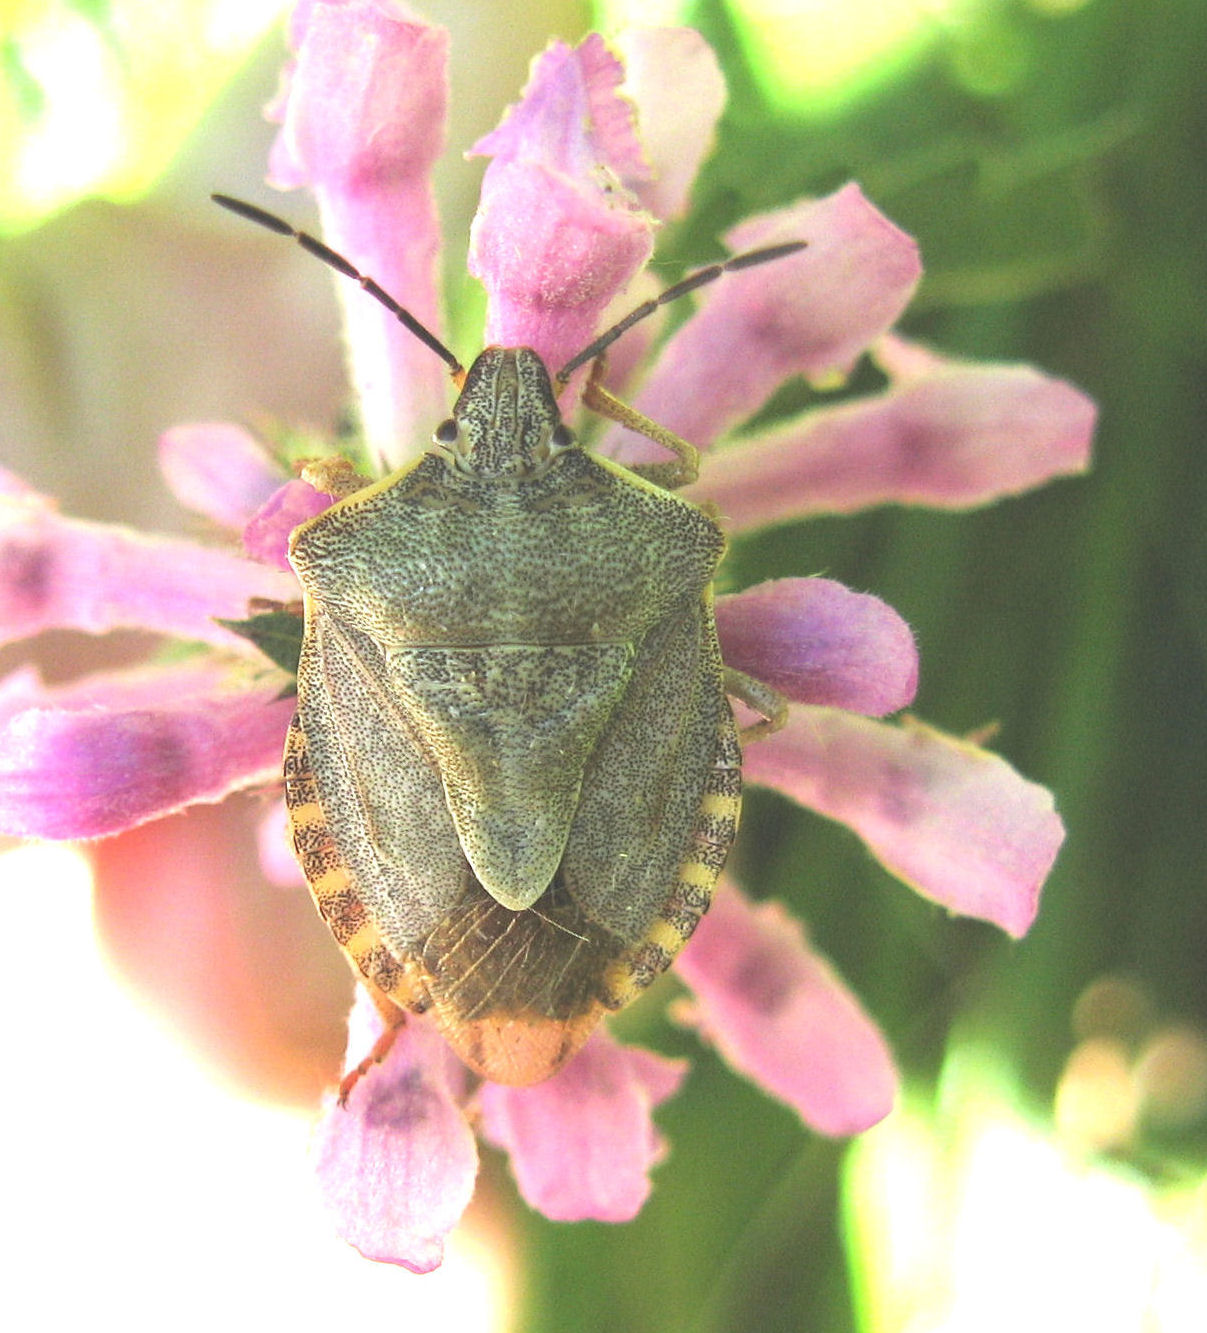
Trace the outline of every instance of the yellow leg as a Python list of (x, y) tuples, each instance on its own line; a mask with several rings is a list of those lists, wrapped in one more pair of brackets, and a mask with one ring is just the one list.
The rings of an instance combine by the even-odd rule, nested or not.
[(761, 714), (762, 720), (742, 728), (739, 735), (742, 745), (765, 738), (784, 726), (788, 717), (788, 701), (771, 687), (739, 670), (726, 666), (724, 670), (724, 685), (726, 693)]
[(593, 362), (583, 393), (583, 403), (595, 412), (628, 428), (663, 446), (677, 457), (674, 463), (639, 463), (628, 466), (631, 471), (666, 489), (674, 489), (695, 482), (699, 469), (699, 453), (694, 446), (615, 397), (600, 383), (606, 368), (606, 356), (602, 354)]

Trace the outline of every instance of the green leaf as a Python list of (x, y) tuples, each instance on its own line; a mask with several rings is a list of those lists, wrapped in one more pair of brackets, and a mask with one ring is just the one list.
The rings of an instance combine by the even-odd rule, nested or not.
[(272, 662), (296, 677), (298, 669), (303, 633), (303, 621), (299, 615), (283, 609), (261, 613), (244, 620), (215, 618), (219, 624), (253, 643)]

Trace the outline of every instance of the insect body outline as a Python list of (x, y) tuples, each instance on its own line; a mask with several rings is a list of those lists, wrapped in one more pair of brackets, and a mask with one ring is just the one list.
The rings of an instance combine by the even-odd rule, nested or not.
[[(430, 452), (379, 481), (341, 476), (337, 503), (293, 531), (288, 554), (303, 587), (304, 626), (296, 712), (285, 747), (286, 798), (295, 848), (319, 910), (389, 1024), (429, 1011), (460, 1058), (484, 1078), (521, 1085), (549, 1077), (580, 1047), (603, 1016), (629, 1003), (666, 969), (707, 908), (737, 829), (741, 789), (739, 740), (717, 638), (711, 587), (726, 541), (712, 516), (670, 489), (695, 476), (695, 449), (611, 397), (601, 384), (604, 348), (636, 320), (631, 316), (575, 357), (554, 380), (531, 348), (486, 348), (466, 371), (437, 343), (461, 390), (451, 417), (436, 428)], [(555, 392), (588, 359), (587, 404), (668, 446), (676, 461), (628, 467), (585, 451), (562, 421)], [(218, 202), (301, 243), (368, 288), (370, 282), (319, 243), (260, 210), (220, 196)], [(725, 270), (718, 265), (669, 289), (644, 312)], [(793, 243), (729, 261), (736, 268), (800, 249)]]

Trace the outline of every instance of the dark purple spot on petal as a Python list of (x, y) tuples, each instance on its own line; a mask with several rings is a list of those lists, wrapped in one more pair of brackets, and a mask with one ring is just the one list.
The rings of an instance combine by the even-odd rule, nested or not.
[(0, 595), (14, 611), (28, 617), (42, 609), (49, 598), (52, 590), (55, 562), (53, 548), (47, 543), (30, 544), (18, 540), (7, 543), (0, 547)]

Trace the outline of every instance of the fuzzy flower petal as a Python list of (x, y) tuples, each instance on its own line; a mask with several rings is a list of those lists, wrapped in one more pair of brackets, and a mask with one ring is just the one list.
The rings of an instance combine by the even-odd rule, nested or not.
[(289, 537), (296, 527), (330, 507), (333, 501), (331, 496), (317, 491), (305, 481), (293, 480), (278, 488), (251, 517), (243, 533), (244, 549), (255, 559), (285, 572), (291, 569), (287, 557)]
[(4, 692), (5, 711), (0, 716), (0, 831), (13, 835), (65, 839), (93, 838), (113, 834), (199, 801), (216, 802), (238, 789), (277, 777), (285, 732), (294, 703), (280, 698), (280, 680), (250, 685), (228, 682), (229, 673), (211, 663), (94, 677), (57, 689), (31, 689), (28, 673), (21, 673), (21, 689)]
[[(443, 1260), (444, 1239), (460, 1219), (472, 1195), (478, 1164), (476, 1143), (460, 1107), (460, 1074), (437, 1030), (427, 1022), (408, 1017), (384, 1061), (358, 1081), (343, 1109), (330, 1096), (315, 1135), (314, 1151), (321, 1192), (341, 1235), (367, 1258), (400, 1265), (418, 1273), (433, 1271)], [(349, 1048), (359, 1060), (373, 1045), (361, 1037), (382, 1030), (366, 994), (358, 989)]]
[(891, 1111), (898, 1079), (885, 1039), (826, 960), (810, 949), (801, 926), (777, 903), (751, 904), (733, 887), (725, 885), (677, 962), (677, 974), (693, 990), (693, 1000), (677, 1008), (676, 1017), (696, 1027), (716, 1046), (731, 1065), (795, 1109), (808, 1124), (826, 1135), (861, 1133)]
[(257, 440), (241, 427), (227, 422), (183, 424), (167, 430), (159, 439), (159, 464), (168, 486), (183, 506), (229, 529), (239, 531), (285, 479), (284, 472)]
[(519, 102), (510, 107), (498, 127), (479, 140), (469, 152), (504, 162), (534, 161), (586, 185), (604, 164), (627, 186), (650, 179), (651, 173), (634, 126), (632, 106), (617, 93), (625, 78), (625, 68), (609, 50), (600, 35), (592, 33), (576, 48), (555, 41), (532, 62), (530, 77)]
[(638, 146), (631, 127), (632, 109), (615, 91), (623, 71), (594, 35), (572, 50), (556, 42), (537, 60), (522, 99), (501, 124), (472, 150), (494, 157), (484, 177), (480, 204), (471, 232), (469, 270), (484, 283), (488, 297), (486, 343), (534, 348), (554, 371), (592, 340), (603, 308), (647, 259), (652, 249), (652, 221), (622, 184), (636, 172)]
[(708, 462), (706, 495), (721, 506), (732, 529), (739, 530), (823, 512), (846, 512), (890, 502), (965, 509), (1033, 488), (1054, 477), (1086, 470), (1096, 413), (1093, 402), (1073, 386), (1024, 365), (975, 365), (934, 358), (924, 374), (902, 380), (883, 394), (808, 413), (762, 434), (718, 450)]
[(100, 634), (116, 628), (140, 628), (211, 644), (242, 653), (254, 651), (248, 643), (216, 624), (215, 617), (242, 618), (252, 596), (284, 601), (296, 596), (296, 580), (246, 559), (184, 540), (139, 535), (122, 527), (64, 518), (46, 501), (28, 494), (23, 497), (0, 496), (0, 642), (28, 637), (50, 628), (67, 628)]
[(776, 787), (801, 803), (852, 827), (886, 868), (928, 898), (954, 912), (991, 921), (1016, 938), (1026, 933), (1036, 914), (1040, 891), (1065, 836), (1048, 790), (1023, 778), (1003, 758), (913, 720), (896, 727), (831, 709), (796, 707), (786, 728), (746, 750), (743, 768), (748, 781)]
[[(420, 20), (402, 5), (377, 0), (315, 0), (297, 12), (291, 30), (297, 51), (286, 94), (274, 111), (284, 122), (273, 153), (272, 179), (286, 188), (309, 184), (319, 201), (324, 240), (387, 291), (435, 334), (440, 326), (438, 278), (439, 231), (430, 173), (444, 146), (447, 96), (447, 33)], [(391, 467), (417, 452), (448, 408), (443, 364), (390, 314), (351, 283), (339, 285), (351, 360), (367, 443)]]
[(699, 33), (689, 28), (633, 28), (620, 33), (614, 42), (624, 59), (625, 78), (622, 90), (637, 105), (642, 145), (653, 168), (652, 180), (634, 186), (643, 206), (660, 219), (675, 219), (686, 211), (692, 185), (701, 163), (712, 148), (715, 130), (726, 101), (726, 85), (714, 52)]
[[(757, 410), (780, 384), (795, 374), (819, 380), (847, 373), (860, 354), (892, 325), (907, 305), (921, 273), (916, 244), (873, 207), (854, 183), (821, 200), (809, 200), (748, 220), (725, 236), (732, 253), (800, 239), (808, 243), (806, 250), (775, 262), (732, 273), (701, 291), (699, 311), (669, 340), (635, 404), (639, 410), (702, 449)], [(655, 447), (614, 430), (607, 435), (604, 448), (627, 460), (658, 457)]]
[(741, 593), (716, 599), (717, 628), (726, 663), (770, 685), (792, 701), (843, 708), (873, 716), (881, 716), (909, 705), (915, 695), (918, 672), (917, 651), (908, 626), (892, 608), (874, 596), (853, 592), (835, 581), (819, 578), (791, 578), (769, 581)]
[(664, 1154), (664, 1143), (651, 1122), (651, 1110), (674, 1093), (686, 1071), (686, 1064), (618, 1045), (599, 1028), (582, 1049), (560, 1072), (537, 1086), (518, 1088), (486, 1083), (480, 1093), (483, 1133), (510, 1154), (520, 1192), (529, 1204), (553, 1220), (629, 1221), (640, 1210), (650, 1190), (648, 1171)]

